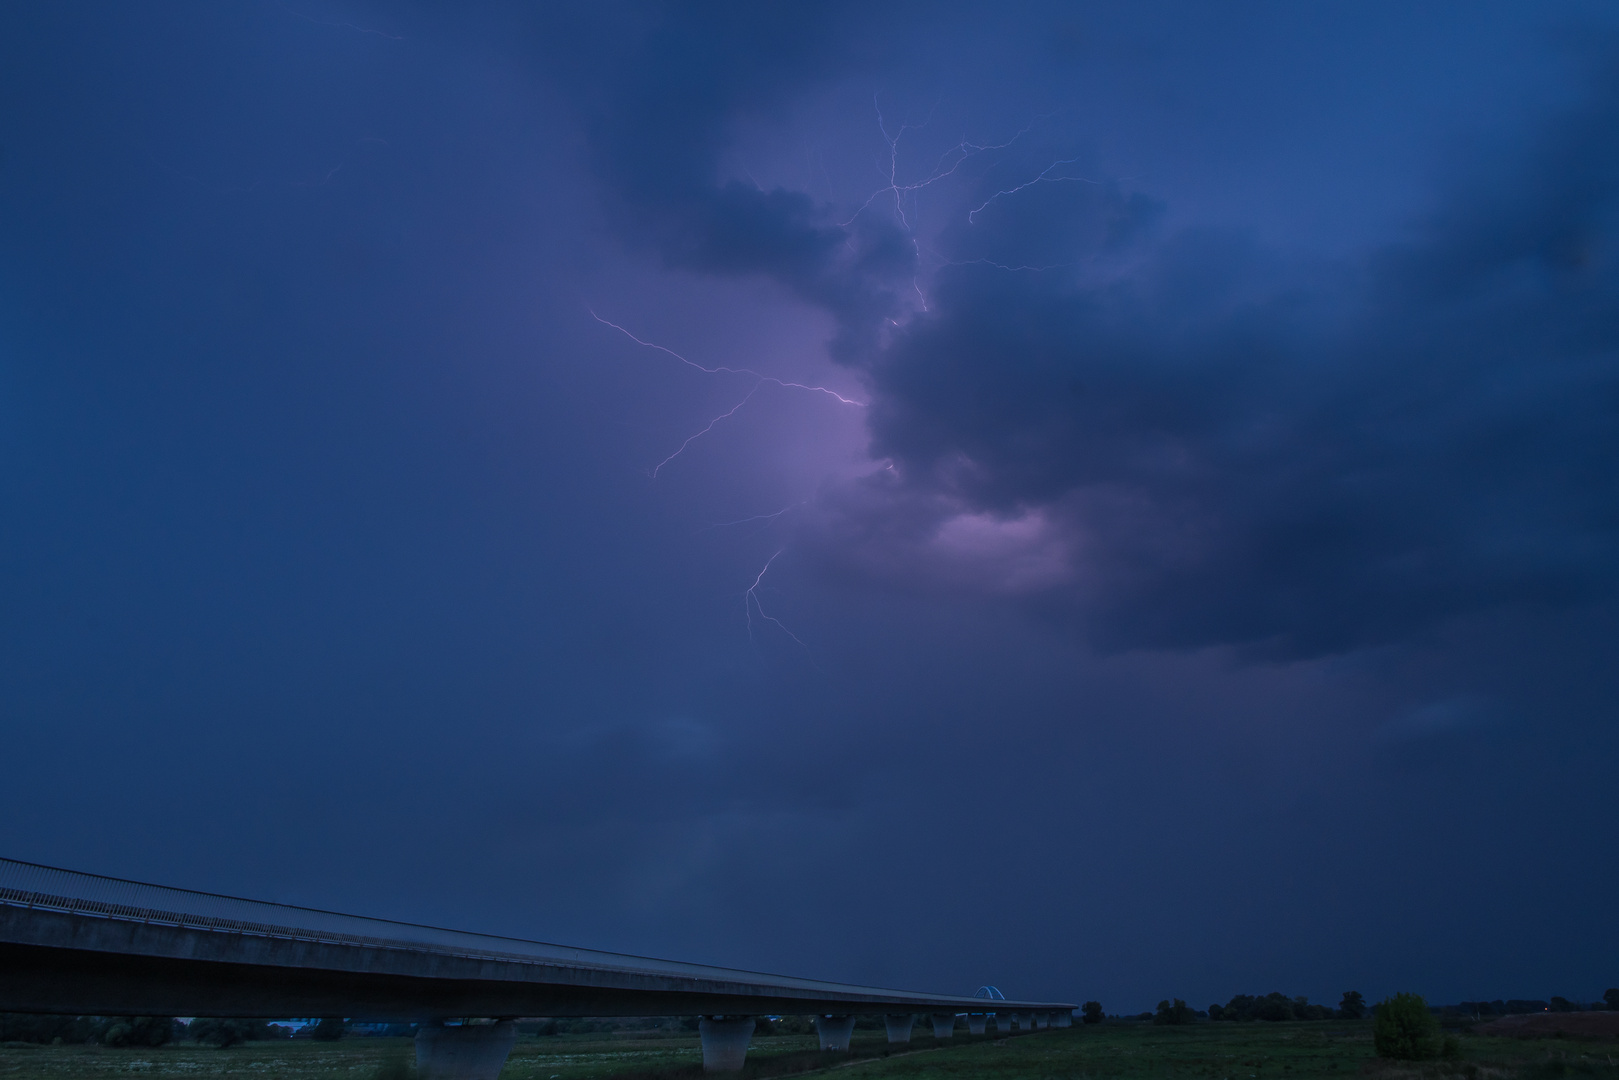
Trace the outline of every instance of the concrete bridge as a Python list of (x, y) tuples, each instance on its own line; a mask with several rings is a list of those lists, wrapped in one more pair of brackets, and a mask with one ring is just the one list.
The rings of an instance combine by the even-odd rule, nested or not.
[(418, 1066), (426, 1080), (495, 1080), (515, 1039), (514, 1019), (532, 1017), (698, 1015), (705, 1068), (711, 1072), (741, 1069), (757, 1015), (814, 1015), (822, 1049), (846, 1049), (857, 1015), (882, 1015), (892, 1042), (908, 1042), (917, 1015), (927, 1017), (938, 1037), (950, 1036), (962, 1014), (975, 1034), (993, 1021), (999, 1032), (1071, 1025), (1073, 1005), (897, 991), (645, 958), (354, 916), (139, 883), (0, 859), (0, 1011), (68, 1014), (257, 1017), (324, 1015), (421, 1023), (416, 1042)]

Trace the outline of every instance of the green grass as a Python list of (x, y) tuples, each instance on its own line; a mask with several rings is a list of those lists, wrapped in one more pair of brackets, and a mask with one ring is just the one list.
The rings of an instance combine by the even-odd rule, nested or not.
[[(1179, 1028), (1117, 1022), (1010, 1037), (937, 1041), (919, 1027), (911, 1045), (889, 1047), (881, 1031), (856, 1031), (852, 1054), (818, 1052), (813, 1035), (756, 1037), (748, 1057), (747, 1076), (756, 1080), (818, 1072), (849, 1080), (1339, 1080), (1619, 1080), (1619, 1045), (1561, 1040), (1518, 1040), (1462, 1035), (1463, 1057), (1458, 1062), (1411, 1064), (1380, 1062), (1372, 1053), (1370, 1022), (1202, 1024)], [(354, 1038), (326, 1044), (303, 1040), (244, 1044), (224, 1050), (187, 1044), (151, 1049), (117, 1049), (89, 1046), (0, 1047), (0, 1080), (89, 1080), (232, 1077), (272, 1080), (381, 1080), (413, 1056), (409, 1039)], [(702, 1075), (696, 1034), (622, 1033), (519, 1038), (500, 1080), (696, 1080)]]

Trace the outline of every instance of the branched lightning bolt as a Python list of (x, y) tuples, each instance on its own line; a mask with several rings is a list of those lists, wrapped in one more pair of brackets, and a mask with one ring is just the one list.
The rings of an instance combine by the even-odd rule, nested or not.
[[(932, 114), (921, 124), (902, 123), (891, 131), (880, 107), (880, 93), (872, 97), (878, 128), (888, 148), (885, 185), (870, 194), (840, 227), (847, 229), (884, 196), (892, 196), (895, 217), (912, 241), (920, 262), (923, 251), (918, 234), (922, 200), (918, 193), (955, 175), (965, 163), (983, 154), (1007, 149), (1024, 137), (1042, 118), (1036, 119), (1000, 144), (983, 145), (969, 142), (965, 137), (939, 155), (931, 170), (918, 181), (903, 183), (899, 180), (901, 147), (905, 134), (931, 123)], [(782, 388), (826, 395), (845, 405), (865, 408), (867, 403), (846, 397), (827, 387), (786, 381), (749, 368), (701, 364), (664, 345), (643, 339), (626, 327), (587, 309), (596, 322), (615, 330), (642, 347), (662, 352), (688, 367), (707, 375), (739, 375), (753, 380), (742, 399), (688, 437), (650, 471), (652, 478), (725, 419), (735, 416), (766, 383)], [(744, 615), (750, 641), (758, 645), (757, 631), (769, 622), (805, 651), (812, 665), (818, 666), (808, 645), (780, 620), (765, 609), (760, 593), (769, 571), (786, 549), (782, 547), (768, 558), (744, 592)], [(969, 224), (994, 201), (1041, 183), (1078, 182), (1099, 183), (1081, 176), (1055, 175), (1061, 167), (1078, 162), (1077, 158), (1054, 161), (1028, 181), (992, 194), (967, 215)], [(775, 520), (801, 504), (792, 504), (777, 511), (709, 525), (697, 532)], [(1060, 268), (1056, 266), (1008, 265), (985, 259), (970, 260), (1006, 271), (1038, 272)], [(922, 312), (929, 308), (918, 277), (912, 281)], [(855, 234), (845, 233), (843, 245), (855, 254)], [(763, 189), (756, 176), (744, 169), (756, 188)], [(881, 176), (885, 169), (879, 164), (876, 169)], [(891, 317), (887, 320), (895, 326), (901, 325)], [(893, 473), (892, 461), (884, 467)]]
[(709, 525), (697, 530), (698, 533), (710, 531), (716, 529), (748, 524), (758, 521), (772, 521), (786, 514), (802, 503), (794, 503), (775, 512), (767, 514), (753, 515), (749, 517), (732, 521), (716, 523)]
[(730, 374), (743, 375), (754, 379), (753, 385), (737, 404), (710, 420), (706, 426), (689, 437), (671, 454), (656, 465), (651, 471), (652, 478), (656, 480), (662, 468), (681, 455), (693, 442), (712, 431), (719, 422), (736, 414), (757, 392), (766, 383), (786, 389), (824, 394), (845, 405), (865, 408), (865, 403), (848, 398), (828, 388), (787, 381), (749, 369), (724, 366), (709, 367), (698, 363), (667, 347), (640, 338), (625, 327), (603, 318), (591, 309), (587, 309), (597, 322), (617, 330), (638, 344), (667, 354), (684, 364), (706, 374)]
[(874, 191), (847, 221), (840, 223), (841, 228), (851, 224), (880, 197), (886, 194), (893, 194), (896, 213), (904, 227), (911, 230), (911, 223), (902, 203), (904, 196), (924, 189), (951, 176), (967, 161), (981, 153), (1009, 148), (1034, 127), (1033, 123), (1016, 132), (1011, 138), (1000, 144), (974, 144), (963, 138), (958, 144), (945, 150), (940, 156), (931, 172), (921, 180), (913, 183), (900, 184), (897, 177), (899, 145), (906, 131), (917, 129), (926, 125), (902, 125), (897, 133), (890, 135), (875, 95), (874, 106), (877, 113), (879, 129), (890, 149), (887, 185)]
[(679, 456), (695, 441), (712, 430), (719, 422), (732, 416), (746, 404), (758, 390), (762, 382), (756, 381), (754, 385), (742, 399), (728, 411), (717, 416), (702, 429), (690, 436), (671, 454), (657, 464), (651, 472), (651, 478), (656, 479), (664, 466)]
[[(878, 96), (874, 94), (873, 103), (879, 130), (888, 146), (887, 185), (873, 192), (840, 227), (848, 227), (883, 195), (891, 194), (894, 201), (894, 212), (900, 224), (910, 236), (918, 256), (922, 254), (915, 225), (915, 212), (907, 213), (906, 198), (915, 202), (916, 193), (953, 175), (965, 163), (980, 154), (1009, 148), (1031, 130), (1044, 117), (1036, 118), (1001, 144), (975, 144), (964, 138), (940, 154), (931, 171), (919, 181), (901, 184), (898, 178), (900, 144), (907, 131), (926, 126), (927, 121), (919, 125), (901, 124), (898, 130), (891, 134), (882, 112)], [(1052, 164), (1031, 183), (1079, 178), (1047, 176), (1057, 165), (1072, 163), (1065, 161)], [(923, 312), (930, 310), (918, 278), (913, 278), (913, 288)], [(994, 199), (1022, 188), (1028, 184), (999, 193), (969, 214), (969, 221)], [(891, 323), (898, 326), (898, 322), (890, 318)]]
[(591, 309), (587, 309), (596, 321), (619, 331), (637, 344), (666, 353), (684, 364), (707, 374), (738, 374), (750, 376), (763, 383), (769, 383), (785, 389), (795, 389), (819, 393), (832, 397), (842, 404), (865, 408), (866, 403), (847, 398), (828, 388), (787, 381), (760, 373), (751, 369), (722, 366), (709, 367), (699, 364), (664, 346), (640, 338), (624, 327), (601, 317)]
[(758, 591), (765, 576), (773, 563), (786, 549), (780, 549), (766, 562), (744, 595), (745, 611), (750, 639), (754, 637), (754, 613), (756, 609), (760, 619), (773, 624), (801, 647), (813, 658), (808, 646), (778, 619), (768, 614), (764, 609), (758, 595)]
[(1012, 188), (999, 191), (992, 195), (982, 204), (968, 213), (968, 221), (974, 224), (976, 215), (1000, 197), (1013, 194), (1039, 183), (1072, 181), (1098, 185), (1100, 182), (1084, 177), (1061, 176), (1053, 177), (1048, 174), (1059, 166), (1073, 163), (1080, 160), (1076, 158), (1054, 162), (1034, 178)]

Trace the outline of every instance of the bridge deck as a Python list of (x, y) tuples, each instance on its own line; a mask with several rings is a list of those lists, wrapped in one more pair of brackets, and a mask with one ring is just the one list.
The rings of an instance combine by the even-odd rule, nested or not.
[(329, 1015), (398, 1020), (425, 1020), (472, 1016), (743, 1015), (825, 1013), (1070, 1011), (1072, 1004), (997, 1000), (888, 990), (633, 956), (370, 918), (138, 883), (0, 859), (0, 1011), (65, 1013), (246, 1016)]

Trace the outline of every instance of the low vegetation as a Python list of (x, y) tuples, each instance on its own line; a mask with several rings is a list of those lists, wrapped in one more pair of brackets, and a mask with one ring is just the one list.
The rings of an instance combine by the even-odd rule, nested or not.
[[(828, 1071), (838, 1080), (1304, 1080), (1619, 1080), (1619, 1044), (1569, 1038), (1502, 1038), (1450, 1031), (1455, 1049), (1446, 1057), (1445, 1031), (1422, 1024), (1415, 1009), (1381, 1007), (1384, 1029), (1394, 1024), (1399, 1045), (1423, 1048), (1416, 1056), (1379, 1057), (1380, 1020), (1155, 1023), (1112, 1019), (1010, 1037), (936, 1039), (921, 1025), (910, 1044), (890, 1047), (880, 1030), (857, 1030), (852, 1054), (822, 1053), (795, 1020), (779, 1023), (755, 1038), (743, 1080), (760, 1080)], [(408, 1037), (349, 1037), (340, 1040), (284, 1039), (241, 1042), (222, 1048), (185, 1038), (158, 1046), (11, 1043), (0, 1049), (0, 1080), (129, 1080), (132, 1074), (157, 1078), (244, 1076), (275, 1080), (412, 1080), (412, 1046)], [(701, 1080), (698, 1037), (677, 1021), (663, 1027), (539, 1034), (540, 1023), (519, 1038), (501, 1080)]]
[(1459, 1058), (1459, 1041), (1456, 1035), (1441, 1036), (1439, 1021), (1421, 996), (1410, 993), (1400, 993), (1378, 1004), (1373, 1025), (1373, 1042), (1378, 1058), (1407, 1061), (1424, 1061), (1445, 1058), (1451, 1060)]

